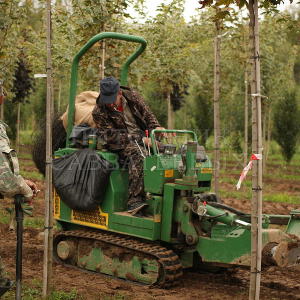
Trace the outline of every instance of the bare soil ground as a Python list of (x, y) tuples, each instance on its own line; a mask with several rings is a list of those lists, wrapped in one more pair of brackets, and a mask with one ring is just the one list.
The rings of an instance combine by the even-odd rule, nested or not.
[[(268, 214), (272, 214), (285, 215), (290, 213), (290, 211), (299, 208), (299, 205), (287, 203), (273, 202), (264, 202), (263, 205), (263, 213)], [(237, 209), (245, 212), (250, 213), (251, 209), (251, 204), (249, 200), (229, 198), (222, 198), (223, 202), (227, 205), (229, 205)]]
[[(185, 271), (180, 286), (173, 288), (169, 290), (165, 290), (139, 285), (105, 276), (81, 271), (59, 265), (54, 262), (53, 269), (53, 285), (56, 290), (70, 291), (74, 288), (83, 299), (111, 299), (115, 296), (122, 296), (122, 299), (146, 299), (170, 300), (178, 298), (186, 300), (195, 299), (215, 299), (213, 300), (234, 299), (239, 300), (248, 299), (249, 277), (249, 270), (239, 269), (233, 272), (226, 272), (217, 274), (207, 273), (197, 273), (190, 271)], [(292, 270), (288, 269), (284, 270), (275, 267), (271, 267), (263, 271), (262, 276), (261, 299), (269, 300), (272, 299), (300, 299), (300, 270)], [(33, 278), (42, 282), (43, 248), (43, 238), (41, 234), (41, 230), (30, 228), (26, 228), (24, 235), (24, 253), (23, 276), (25, 284), (30, 286)], [(11, 274), (13, 274), (15, 266), (14, 256), (15, 252), (15, 232), (8, 232), (8, 225), (0, 225), (0, 250), (1, 256), (6, 266), (6, 270)]]
[[(65, 267), (54, 263), (53, 268), (53, 285), (56, 290), (70, 291), (76, 288), (79, 299), (142, 299), (146, 300), (150, 299), (167, 300), (180, 299), (184, 300), (197, 299), (230, 300), (248, 299), (249, 279), (250, 275), (249, 270), (239, 269), (216, 274), (210, 273), (197, 273), (190, 270), (185, 270), (180, 286), (167, 290), (144, 286), (96, 274)], [(300, 269), (282, 269), (275, 267), (270, 267), (262, 271), (261, 299), (266, 300), (277, 299), (300, 299)], [(23, 276), (25, 284), (30, 286), (34, 280), (42, 281), (43, 251), (43, 238), (42, 229), (26, 228), (24, 235), (24, 255)], [(0, 223), (0, 254), (8, 272), (13, 279), (15, 264), (15, 233), (8, 231), (8, 225)], [(300, 190), (300, 182), (280, 179), (276, 178), (267, 180), (267, 185), (280, 192), (286, 191), (297, 196)], [(291, 209), (299, 208), (296, 204), (264, 202), (264, 212), (274, 214), (288, 214)], [(225, 203), (246, 212), (250, 212), (250, 201), (245, 199), (223, 198)], [(43, 195), (43, 182), (35, 180), (42, 191), (34, 203), (34, 216), (42, 217), (44, 213)], [(30, 172), (37, 171), (34, 167), (26, 164), (23, 169)], [(222, 189), (231, 190), (233, 186), (223, 182)], [(0, 204), (0, 209), (9, 205), (9, 200), (5, 200)], [(227, 174), (229, 176), (239, 176)]]

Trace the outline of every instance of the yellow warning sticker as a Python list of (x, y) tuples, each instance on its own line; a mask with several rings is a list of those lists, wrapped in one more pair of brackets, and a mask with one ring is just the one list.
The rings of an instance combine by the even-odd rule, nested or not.
[(84, 211), (72, 210), (72, 214), (71, 219), (73, 223), (75, 223), (92, 227), (104, 229), (107, 229), (108, 223), (108, 214), (103, 212), (102, 211), (100, 207), (99, 208), (92, 211)]
[(167, 178), (174, 177), (174, 170), (170, 169), (172, 170), (165, 170), (165, 177)]
[(60, 200), (61, 202), (60, 198), (56, 192), (54, 188), (53, 192), (54, 204), (54, 217), (55, 219), (59, 219), (60, 217)]
[(212, 174), (212, 168), (202, 168), (201, 171), (201, 173), (208, 174)]

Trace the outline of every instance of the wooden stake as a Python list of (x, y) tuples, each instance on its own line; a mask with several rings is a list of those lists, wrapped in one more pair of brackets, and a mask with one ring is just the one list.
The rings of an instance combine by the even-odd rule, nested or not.
[(272, 120), (271, 122), (272, 110), (271, 103), (269, 103), (268, 110), (268, 117), (267, 134), (267, 140), (266, 147), (264, 151), (265, 154), (263, 162), (264, 164), (263, 169), (265, 173), (266, 171), (267, 166), (266, 164), (268, 160), (270, 148), (271, 137), (272, 127)]
[[(248, 98), (249, 90), (249, 63), (249, 59), (245, 58), (244, 82), (245, 89), (244, 94), (244, 168), (248, 163), (249, 158), (248, 155), (248, 148), (249, 138), (248, 134), (249, 118), (249, 96)], [(246, 57), (248, 57), (249, 50), (248, 49), (249, 41), (249, 37), (247, 37), (247, 35), (246, 30), (243, 25), (244, 33), (244, 39), (243, 37), (244, 44), (244, 52)], [(241, 13), (241, 21), (242, 19), (242, 11)]]
[(167, 94), (167, 105), (168, 119), (167, 121), (168, 129), (174, 129), (174, 113), (171, 101), (171, 94), (169, 91)]
[(53, 114), (52, 87), (52, 70), (51, 47), (51, 34), (52, 30), (51, 25), (51, 0), (47, 0), (47, 8), (46, 12), (47, 16), (47, 92), (46, 115), (46, 179), (45, 202), (45, 218), (44, 241), (44, 254), (43, 277), (43, 298), (45, 299), (49, 296), (50, 292), (50, 288), (52, 273), (52, 259), (53, 237), (53, 209), (52, 186), (52, 118)]
[[(251, 272), (250, 281), (249, 300), (258, 300), (260, 292), (261, 268), (262, 242), (262, 230), (261, 232), (262, 224), (262, 160), (255, 160), (253, 163), (252, 186), (251, 222)], [(260, 63), (259, 40), (258, 6), (258, 0), (249, 0), (250, 26), (250, 40), (251, 50), (252, 72), (251, 85), (252, 107), (252, 151), (256, 154), (262, 154), (262, 137), (261, 118), (260, 73)]]
[(59, 87), (58, 85), (58, 98), (57, 111), (60, 112), (61, 104), (61, 98), (62, 84), (62, 80), (60, 79), (58, 83)]
[(244, 104), (244, 167), (247, 165), (248, 161), (248, 117), (249, 119), (248, 110), (248, 77), (247, 68), (246, 66), (245, 73), (245, 85)]
[(220, 109), (219, 105), (220, 93), (220, 45), (221, 41), (220, 34), (220, 21), (216, 19), (215, 23), (216, 29), (216, 35), (214, 39), (214, 100), (213, 98), (214, 104), (214, 191), (217, 196), (219, 196), (219, 183), (220, 161)]
[[(262, 146), (265, 151), (266, 147), (266, 137), (267, 121), (267, 117), (268, 103), (266, 103), (266, 99), (262, 99), (262, 133)], [(265, 169), (264, 171), (265, 163), (265, 156), (264, 159), (262, 163), (262, 171), (264, 175)]]

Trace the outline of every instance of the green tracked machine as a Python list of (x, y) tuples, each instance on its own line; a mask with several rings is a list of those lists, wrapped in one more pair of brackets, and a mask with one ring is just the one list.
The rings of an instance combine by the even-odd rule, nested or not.
[[(150, 133), (153, 149), (144, 160), (144, 183), (148, 206), (146, 217), (135, 217), (126, 212), (128, 180), (128, 171), (118, 167), (118, 155), (98, 148), (95, 139), (90, 140), (89, 147), (95, 150), (99, 156), (116, 166), (111, 173), (103, 201), (96, 210), (88, 211), (71, 210), (54, 192), (54, 214), (59, 230), (54, 237), (54, 256), (59, 263), (144, 284), (168, 288), (179, 282), (183, 268), (200, 269), (210, 267), (249, 267), (251, 251), (251, 216), (221, 203), (210, 191), (212, 176), (212, 165), (202, 146), (198, 145), (196, 134), (192, 131), (184, 130), (163, 130), (168, 134), (166, 146), (162, 150), (157, 147), (157, 141), (160, 131), (155, 130)], [(291, 266), (300, 263), (300, 210), (294, 210), (288, 215), (263, 215), (263, 265)], [(94, 36), (79, 52), (74, 59), (72, 69), (67, 133), (69, 137), (73, 126), (78, 65), (81, 58), (95, 43), (105, 38), (117, 39), (140, 44), (135, 53), (127, 59), (121, 70), (121, 85), (127, 85), (128, 66), (146, 49), (146, 42), (142, 37), (106, 32)], [(61, 157), (79, 151), (67, 141), (66, 147), (55, 152), (55, 157)]]

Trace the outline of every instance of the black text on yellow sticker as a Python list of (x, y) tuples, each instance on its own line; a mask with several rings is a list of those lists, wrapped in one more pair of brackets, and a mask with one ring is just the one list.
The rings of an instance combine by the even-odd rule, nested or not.
[(212, 174), (212, 168), (202, 168), (201, 171), (201, 173), (208, 174)]

